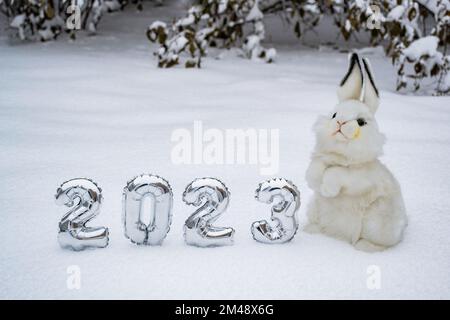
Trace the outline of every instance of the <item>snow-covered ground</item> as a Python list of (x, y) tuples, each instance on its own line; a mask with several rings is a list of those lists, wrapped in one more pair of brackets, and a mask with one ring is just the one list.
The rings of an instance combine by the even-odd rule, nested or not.
[[(311, 194), (303, 178), (314, 142), (311, 127), (317, 115), (328, 112), (336, 102), (335, 88), (346, 71), (347, 54), (326, 49), (320, 51), (293, 44), (286, 46), (275, 44), (279, 54), (275, 64), (260, 64), (229, 55), (220, 60), (207, 58), (201, 70), (158, 69), (151, 53), (154, 49), (145, 38), (145, 28), (157, 17), (171, 17), (175, 9), (162, 7), (139, 13), (129, 9), (124, 13), (105, 15), (96, 37), (81, 37), (74, 43), (61, 38), (58, 42), (10, 45), (3, 34), (0, 42), (0, 202), (1, 208), (0, 239), (0, 298), (51, 298), (88, 299), (93, 298), (210, 299), (397, 298), (450, 298), (450, 98), (400, 96), (393, 91), (395, 79), (389, 60), (377, 51), (368, 51), (381, 90), (382, 104), (377, 115), (382, 130), (388, 137), (383, 160), (395, 174), (402, 185), (409, 218), (409, 225), (402, 243), (389, 251), (372, 254), (357, 251), (348, 244), (322, 236), (299, 232), (293, 242), (282, 245), (262, 245), (252, 239), (249, 230), (252, 221), (269, 217), (270, 207), (253, 199), (254, 189), (263, 178), (255, 165), (174, 165), (171, 160), (171, 133), (178, 128), (192, 129), (194, 120), (201, 120), (206, 128), (280, 128), (280, 176), (291, 179), (301, 189), (303, 202), (299, 212), (301, 224), (305, 223), (306, 206)], [(124, 238), (121, 222), (121, 192), (128, 178), (143, 172), (157, 173), (170, 181), (174, 192), (172, 229), (161, 247), (136, 247)], [(56, 242), (57, 224), (65, 209), (54, 204), (54, 195), (57, 185), (72, 177), (91, 177), (103, 188), (104, 202), (101, 214), (90, 225), (109, 226), (112, 238), (108, 248), (78, 252), (63, 251)], [(225, 182), (231, 191), (230, 207), (216, 224), (236, 227), (235, 246), (204, 249), (186, 246), (183, 241), (182, 224), (192, 210), (180, 200), (186, 183), (200, 176), (215, 176)], [(78, 265), (81, 271), (81, 290), (67, 289), (67, 267)], [(382, 288), (373, 290), (367, 287), (368, 269), (372, 264), (380, 267)]]

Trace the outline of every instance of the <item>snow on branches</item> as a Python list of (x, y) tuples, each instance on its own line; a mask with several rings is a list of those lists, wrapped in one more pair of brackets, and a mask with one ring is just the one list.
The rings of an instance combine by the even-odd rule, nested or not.
[[(324, 16), (329, 16), (333, 22), (338, 40), (347, 41), (351, 39), (360, 42), (360, 36), (373, 46), (380, 45), (384, 46), (387, 55), (391, 58), (397, 73), (397, 90), (432, 92), (438, 94), (448, 94), (450, 90), (450, 59), (447, 49), (450, 39), (450, 0), (242, 0), (190, 0), (194, 2), (185, 15), (171, 23), (158, 21), (153, 22), (147, 29), (147, 38), (159, 45), (155, 53), (158, 59), (158, 66), (165, 68), (182, 65), (188, 68), (201, 67), (203, 57), (207, 55), (210, 48), (226, 48), (237, 47), (244, 58), (270, 63), (275, 60), (277, 50), (263, 46), (267, 26), (263, 23), (266, 15), (278, 14), (292, 26), (292, 30), (299, 38), (318, 26)], [(138, 10), (142, 9), (142, 0), (0, 0), (0, 12), (7, 16), (13, 36), (23, 40), (40, 40), (45, 41), (57, 38), (61, 33), (67, 32), (73, 40), (78, 30), (85, 30), (90, 33), (95, 33), (99, 22), (104, 13), (123, 9), (129, 3), (135, 4)], [(153, 0), (160, 4), (163, 0)]]
[[(397, 36), (393, 42), (393, 50), (392, 57), (398, 74), (397, 85), (397, 90), (403, 89), (417, 91), (429, 91), (438, 94), (448, 94), (450, 91), (450, 56), (447, 51), (448, 46), (450, 42), (450, 2), (447, 0), (423, 1), (412, 4), (410, 8), (415, 8), (416, 12), (414, 15), (410, 13), (399, 17), (398, 23), (402, 24), (403, 33)], [(427, 34), (427, 23), (426, 18), (430, 16), (433, 22), (430, 27), (429, 34)], [(420, 9), (425, 10), (423, 14), (419, 14)], [(413, 25), (409, 24), (408, 21), (415, 21)], [(422, 7), (425, 4), (429, 6), (420, 8), (419, 3)], [(422, 28), (418, 27), (422, 24)]]
[(16, 36), (21, 40), (39, 40), (44, 41), (56, 39), (61, 32), (66, 31), (70, 33), (72, 38), (75, 38), (75, 31), (79, 29), (85, 29), (92, 33), (96, 32), (97, 25), (101, 18), (103, 10), (106, 9), (105, 2), (109, 3), (116, 0), (14, 0), (3, 0), (0, 4), (0, 11), (6, 15), (10, 21), (9, 25), (12, 30), (12, 36)]
[[(71, 38), (75, 40), (75, 32), (78, 30), (86, 30), (91, 34), (96, 33), (98, 24), (104, 12), (111, 12), (121, 10), (130, 2), (127, 0), (0, 0), (0, 13), (3, 13), (8, 19), (12, 37), (17, 37), (21, 40), (39, 40), (44, 41), (56, 39), (63, 31), (68, 32)], [(135, 4), (138, 10), (142, 10), (142, 0), (132, 0), (131, 2)]]
[(367, 34), (371, 46), (384, 45), (387, 55), (391, 57), (398, 74), (397, 89), (433, 91), (438, 94), (448, 94), (450, 89), (449, 80), (449, 57), (447, 53), (447, 47), (450, 40), (450, 0), (356, 0), (352, 1), (338, 0), (196, 0), (194, 5), (189, 9), (186, 16), (169, 25), (159, 22), (152, 24), (146, 33), (151, 41), (159, 43), (160, 47), (156, 53), (160, 67), (171, 67), (181, 63), (180, 58), (187, 55), (185, 67), (200, 67), (201, 58), (206, 55), (208, 47), (230, 48), (231, 46), (240, 47), (244, 56), (250, 59), (272, 62), (276, 53), (275, 49), (265, 49), (261, 44), (265, 34), (264, 15), (271, 14), (279, 14), (293, 26), (294, 33), (300, 37), (317, 26), (325, 14), (331, 16), (336, 28), (337, 36), (347, 41), (353, 38), (358, 41), (358, 34)]
[[(263, 19), (263, 13), (259, 10), (259, 0), (203, 0), (190, 8), (186, 16), (175, 21), (170, 27), (159, 21), (152, 23), (147, 30), (147, 36), (150, 41), (157, 42), (160, 46), (155, 54), (158, 58), (158, 66), (167, 68), (181, 63), (182, 56), (186, 56), (184, 63), (185, 67), (200, 67), (202, 57), (206, 55), (208, 47), (214, 47), (229, 48), (239, 43), (245, 56), (254, 60), (262, 60), (270, 63), (274, 60), (276, 53), (275, 49), (265, 49), (261, 44), (265, 34)], [(244, 38), (244, 29), (248, 26), (252, 29)]]
[(387, 55), (391, 57), (397, 72), (397, 90), (429, 91), (438, 94), (448, 94), (450, 90), (447, 80), (450, 69), (447, 47), (450, 41), (450, 0), (374, 0), (368, 1), (358, 0), (349, 2), (333, 0), (331, 9), (335, 22), (346, 41), (355, 33), (365, 31), (369, 32), (371, 45), (384, 45)]

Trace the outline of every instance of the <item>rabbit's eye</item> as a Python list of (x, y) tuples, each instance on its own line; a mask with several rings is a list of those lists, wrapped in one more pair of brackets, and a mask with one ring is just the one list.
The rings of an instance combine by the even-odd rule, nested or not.
[(337, 114), (338, 113), (334, 113), (332, 117), (333, 120), (336, 116)]
[(358, 118), (357, 121), (359, 126), (361, 126), (361, 127), (367, 124), (367, 122), (362, 118)]

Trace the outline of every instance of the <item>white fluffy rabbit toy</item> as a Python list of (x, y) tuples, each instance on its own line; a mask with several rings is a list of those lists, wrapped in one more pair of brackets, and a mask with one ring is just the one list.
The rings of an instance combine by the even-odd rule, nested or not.
[(367, 59), (362, 60), (366, 75), (364, 77), (358, 55), (354, 52), (350, 58), (349, 69), (338, 90), (339, 103), (329, 115), (319, 117), (314, 127), (317, 141), (306, 176), (309, 187), (314, 190), (314, 196), (308, 208), (308, 216), (309, 222), (305, 230), (312, 233), (319, 232), (350, 242), (358, 249), (369, 252), (382, 250), (395, 245), (401, 241), (403, 232), (407, 222), (403, 200), (399, 184), (392, 174), (377, 158), (381, 155), (385, 138), (379, 131), (375, 116), (379, 103), (379, 96)]

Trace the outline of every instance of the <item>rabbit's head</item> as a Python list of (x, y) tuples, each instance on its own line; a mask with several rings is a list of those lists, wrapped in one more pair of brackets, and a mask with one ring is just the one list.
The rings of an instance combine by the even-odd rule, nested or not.
[(368, 60), (364, 59), (362, 61), (365, 71), (366, 76), (364, 76), (360, 61), (357, 54), (353, 53), (350, 58), (348, 71), (341, 83), (338, 92), (339, 104), (332, 110), (328, 116), (320, 116), (315, 125), (314, 130), (316, 134), (316, 154), (329, 159), (330, 162), (347, 165), (367, 162), (373, 160), (382, 154), (382, 149), (384, 142), (384, 135), (380, 133), (375, 118), (375, 114), (379, 104), (379, 98), (378, 91), (375, 85)]

